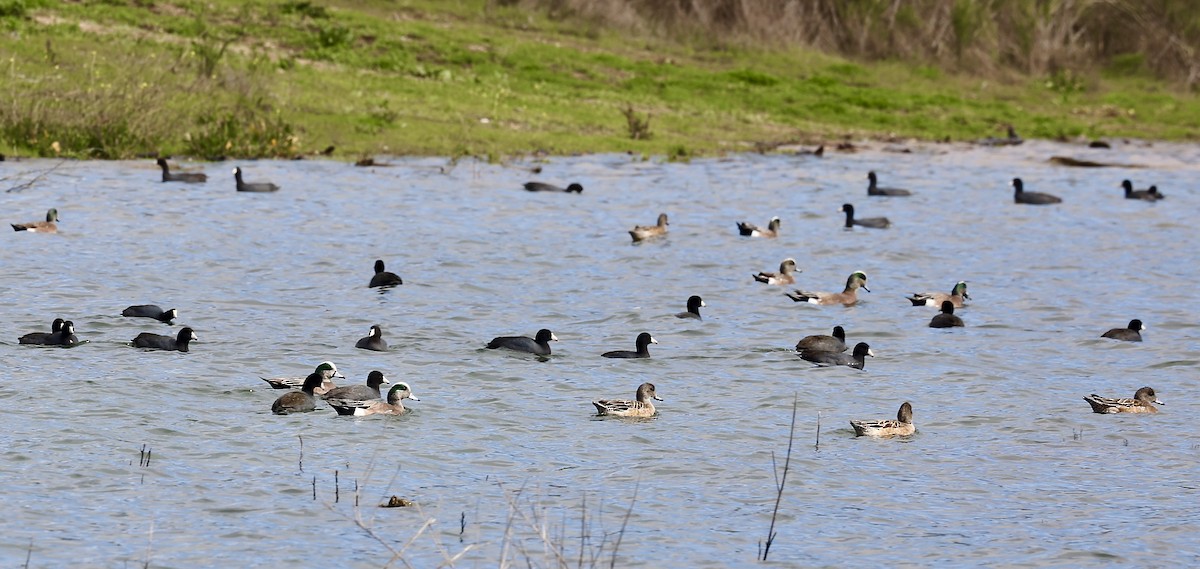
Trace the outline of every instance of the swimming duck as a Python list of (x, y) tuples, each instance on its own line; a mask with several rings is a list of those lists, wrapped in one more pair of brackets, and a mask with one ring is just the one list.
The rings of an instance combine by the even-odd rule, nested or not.
[(650, 238), (663, 236), (667, 234), (669, 224), (667, 214), (661, 212), (657, 219), (657, 225), (653, 226), (636, 226), (629, 232), (634, 242), (642, 241)]
[(850, 423), (857, 436), (887, 437), (892, 436), (909, 436), (915, 432), (915, 426), (913, 422), (912, 408), (910, 403), (906, 401), (899, 408), (896, 420), (874, 420), (870, 421), (852, 420)]
[(56, 223), (58, 220), (58, 214), (56, 208), (52, 208), (47, 211), (45, 221), (39, 221), (20, 224), (10, 224), (14, 231), (24, 231), (40, 233), (57, 233), (57, 228)]
[(1133, 398), (1108, 398), (1092, 394), (1083, 398), (1091, 405), (1094, 412), (1103, 414), (1120, 413), (1157, 413), (1158, 409), (1153, 405), (1165, 405), (1157, 397), (1153, 388), (1147, 386), (1137, 390)]
[(792, 293), (784, 293), (795, 302), (806, 302), (821, 305), (841, 304), (845, 306), (854, 305), (857, 301), (857, 288), (871, 292), (866, 286), (867, 276), (864, 271), (856, 271), (849, 276), (844, 289), (841, 293), (823, 292), (814, 292), (797, 290)]
[(781, 222), (779, 217), (774, 217), (770, 220), (767, 228), (763, 229), (753, 224), (745, 222), (736, 222), (741, 236), (773, 238), (777, 237)]
[(344, 406), (351, 406), (356, 405), (360, 402), (373, 402), (380, 399), (380, 386), (390, 383), (381, 371), (374, 370), (368, 374), (365, 385), (361, 384), (338, 387), (325, 393), (324, 397), (331, 405), (338, 404)]
[[(322, 376), (323, 380), (321, 384), (313, 389), (314, 395), (322, 395), (335, 388), (332, 378), (346, 378), (337, 369), (334, 363), (330, 361), (320, 362), (313, 372)], [(268, 378), (259, 376), (265, 381), (274, 389), (300, 389), (308, 377), (284, 377)]]
[(1148, 201), (1155, 201), (1166, 198), (1163, 194), (1159, 193), (1156, 186), (1152, 186), (1145, 190), (1134, 190), (1131, 181), (1127, 179), (1121, 182), (1121, 186), (1124, 191), (1124, 197), (1127, 199), (1134, 199)]
[(964, 301), (970, 298), (967, 292), (967, 284), (963, 281), (959, 281), (954, 286), (949, 294), (932, 292), (920, 293), (915, 293), (907, 298), (911, 301), (913, 306), (925, 306), (940, 307), (942, 302), (949, 301), (953, 303), (955, 308), (962, 308), (964, 305)]
[(763, 271), (751, 276), (757, 281), (771, 285), (787, 285), (794, 284), (795, 280), (793, 274), (798, 272), (795, 260), (791, 258), (787, 258), (779, 265), (779, 272), (767, 272)]
[(596, 400), (592, 402), (596, 409), (598, 415), (609, 415), (625, 417), (651, 417), (657, 412), (652, 400), (664, 401), (656, 393), (655, 385), (647, 382), (640, 385), (636, 393), (636, 400)]
[(368, 416), (376, 414), (387, 415), (400, 415), (408, 412), (402, 403), (402, 399), (421, 400), (413, 394), (408, 384), (404, 382), (398, 382), (387, 392), (387, 401), (364, 401), (352, 402), (344, 400), (328, 400), (329, 404), (340, 415)]

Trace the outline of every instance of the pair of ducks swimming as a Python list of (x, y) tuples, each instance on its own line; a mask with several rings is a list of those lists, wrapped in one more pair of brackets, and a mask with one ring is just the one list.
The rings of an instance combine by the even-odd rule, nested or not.
[(273, 413), (284, 415), (315, 410), (318, 396), (324, 399), (340, 415), (366, 416), (373, 415), (399, 415), (407, 412), (402, 399), (419, 400), (406, 382), (398, 382), (387, 391), (386, 402), (381, 399), (380, 386), (390, 383), (381, 371), (375, 370), (368, 374), (366, 384), (338, 387), (334, 385), (332, 378), (345, 378), (331, 361), (319, 363), (312, 374), (304, 378), (283, 377), (275, 378), (260, 378), (276, 389), (299, 389), (280, 396), (273, 402), (271, 408)]

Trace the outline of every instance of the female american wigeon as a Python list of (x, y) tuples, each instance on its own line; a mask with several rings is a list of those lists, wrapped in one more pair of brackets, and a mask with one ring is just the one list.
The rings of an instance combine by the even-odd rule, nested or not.
[(657, 219), (657, 224), (653, 226), (636, 226), (629, 232), (634, 242), (636, 242), (652, 238), (666, 235), (669, 223), (667, 213), (660, 213)]
[(1152, 186), (1145, 190), (1134, 190), (1131, 181), (1127, 179), (1121, 182), (1120, 186), (1124, 191), (1124, 198), (1131, 199), (1149, 201), (1155, 201), (1166, 198), (1163, 194), (1159, 193), (1156, 186)]
[(368, 375), (365, 385), (361, 384), (339, 387), (326, 392), (323, 397), (332, 405), (336, 403), (344, 406), (357, 404), (359, 402), (372, 402), (381, 399), (380, 386), (390, 383), (381, 371), (373, 370)]
[(961, 318), (954, 314), (954, 306), (952, 302), (948, 300), (942, 302), (940, 313), (934, 316), (929, 323), (929, 327), (934, 328), (940, 328), (963, 327), (964, 324)]
[(852, 420), (850, 423), (857, 436), (887, 437), (894, 436), (909, 436), (915, 432), (915, 426), (913, 422), (912, 408), (910, 403), (906, 401), (899, 407), (896, 420), (874, 420), (870, 421)]
[(854, 305), (857, 301), (857, 289), (861, 288), (866, 291), (870, 292), (866, 285), (867, 275), (862, 271), (856, 271), (848, 277), (844, 289), (841, 293), (823, 292), (814, 292), (799, 290), (785, 294), (795, 302), (804, 302), (821, 305), (841, 304), (845, 306)]
[(707, 306), (699, 295), (694, 295), (689, 297), (687, 303), (687, 310), (676, 314), (676, 318), (702, 320), (699, 310), (699, 308)]
[(875, 171), (870, 171), (867, 176), (869, 181), (868, 192), (868, 196), (892, 196), (896, 197), (905, 196), (911, 196), (910, 190), (903, 189), (880, 187), (877, 184), (877, 177)]
[(203, 183), (207, 181), (207, 175), (203, 173), (171, 173), (167, 161), (162, 158), (158, 158), (156, 162), (162, 171), (162, 182)]
[(1162, 401), (1158, 400), (1154, 389), (1147, 386), (1137, 390), (1133, 398), (1108, 398), (1092, 394), (1083, 398), (1091, 405), (1094, 412), (1103, 414), (1120, 413), (1155, 413), (1159, 412), (1155, 405), (1165, 405)]
[(914, 293), (907, 298), (911, 301), (913, 306), (927, 306), (940, 308), (942, 302), (948, 301), (952, 302), (955, 308), (962, 308), (964, 305), (964, 301), (970, 299), (967, 293), (967, 284), (963, 281), (959, 281), (952, 288), (950, 294), (933, 292), (919, 293)]
[(612, 358), (649, 358), (648, 345), (652, 343), (656, 344), (658, 343), (648, 332), (643, 332), (638, 335), (635, 342), (636, 351), (620, 350), (611, 351), (603, 353), (601, 357)]
[(198, 337), (190, 327), (183, 327), (175, 337), (144, 332), (140, 334), (132, 340), (132, 345), (135, 347), (159, 350), (189, 352), (189, 341), (197, 341)]
[(851, 204), (847, 203), (842, 206), (839, 211), (845, 213), (845, 221), (844, 228), (850, 229), (855, 226), (859, 226), (868, 228), (885, 229), (890, 226), (890, 221), (887, 217), (864, 218), (855, 218), (855, 207)]
[(791, 258), (787, 258), (779, 265), (779, 272), (770, 272), (762, 271), (752, 276), (757, 282), (761, 282), (770, 285), (787, 285), (794, 284), (795, 280), (793, 275), (798, 272), (795, 260)]
[(329, 400), (329, 404), (340, 415), (366, 416), (379, 414), (384, 415), (401, 415), (408, 411), (402, 403), (402, 399), (410, 399), (414, 401), (420, 401), (418, 397), (413, 394), (408, 384), (404, 382), (398, 382), (387, 392), (387, 401), (372, 401), (348, 402), (344, 400)]
[(152, 318), (168, 324), (174, 319), (178, 318), (178, 314), (177, 309), (162, 310), (158, 305), (134, 305), (126, 308), (121, 313), (123, 317), (139, 317)]
[(293, 413), (314, 411), (316, 404), (316, 399), (313, 391), (322, 384), (323, 379), (321, 374), (315, 372), (307, 377), (300, 391), (292, 391), (281, 396), (274, 401), (271, 408), (274, 414), (284, 415)]
[(557, 337), (548, 329), (540, 329), (533, 338), (521, 336), (506, 336), (493, 338), (485, 347), (489, 349), (497, 349), (501, 348), (544, 356), (551, 355), (550, 341), (558, 341)]
[(596, 409), (598, 415), (609, 415), (625, 417), (651, 417), (657, 412), (652, 400), (664, 401), (661, 397), (657, 396), (655, 385), (647, 382), (640, 385), (636, 393), (636, 400), (596, 400), (592, 402)]
[(382, 338), (382, 331), (379, 325), (374, 325), (370, 328), (368, 336), (362, 338), (357, 341), (355, 345), (356, 348), (377, 351), (388, 351), (388, 345)]
[(538, 182), (528, 182), (524, 184), (524, 189), (531, 192), (547, 192), (570, 193), (581, 193), (583, 189), (582, 185), (577, 183), (571, 183), (565, 188), (546, 183)]
[(1021, 204), (1044, 205), (1061, 203), (1062, 199), (1056, 196), (1049, 194), (1037, 192), (1025, 192), (1021, 178), (1014, 178), (1010, 184), (1014, 190), (1014, 197), (1015, 203)]
[[(331, 378), (346, 378), (337, 369), (334, 363), (330, 361), (320, 362), (313, 372), (322, 376), (323, 380), (321, 384), (313, 389), (314, 395), (323, 395), (336, 387)], [(265, 381), (274, 389), (301, 389), (308, 377), (284, 377), (268, 378), (259, 376)]]
[(25, 334), (18, 339), (19, 344), (40, 345), (44, 345), (49, 338), (60, 332), (64, 324), (63, 318), (57, 318), (52, 322), (51, 333), (41, 332), (36, 332)]
[(402, 278), (392, 272), (386, 271), (384, 261), (380, 259), (375, 261), (374, 268), (374, 274), (371, 279), (369, 284), (369, 288), (394, 286), (403, 284)]
[(747, 222), (738, 222), (737, 225), (741, 236), (770, 238), (774, 238), (778, 236), (778, 231), (781, 224), (780, 218), (774, 216), (769, 222), (768, 227), (764, 229)]
[(47, 211), (45, 221), (40, 221), (18, 224), (10, 224), (14, 231), (25, 231), (39, 233), (57, 233), (57, 228), (56, 223), (58, 220), (58, 213), (56, 208), (52, 208)]
[(1111, 329), (1102, 334), (1102, 338), (1107, 338), (1125, 341), (1141, 342), (1142, 338), (1140, 332), (1147, 329), (1140, 319), (1134, 319), (1129, 322), (1126, 328), (1117, 328)]
[(845, 342), (845, 332), (843, 327), (839, 325), (834, 327), (831, 335), (810, 335), (803, 338), (796, 344), (795, 348), (797, 352), (815, 351), (820, 352), (833, 352), (838, 353), (846, 351), (848, 347)]
[(247, 183), (243, 181), (243, 176), (240, 167), (235, 167), (233, 171), (235, 177), (236, 189), (240, 192), (274, 192), (280, 190), (279, 186), (273, 183), (267, 182)]
[(851, 354), (826, 351), (805, 351), (800, 353), (800, 357), (819, 366), (846, 366), (861, 370), (865, 369), (865, 357), (869, 356), (874, 357), (875, 355), (866, 342), (856, 344)]

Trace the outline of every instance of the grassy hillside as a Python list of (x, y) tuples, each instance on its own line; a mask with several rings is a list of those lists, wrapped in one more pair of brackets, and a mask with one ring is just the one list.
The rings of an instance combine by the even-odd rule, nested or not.
[(663, 39), (581, 19), (550, 19), (540, 10), (480, 0), (339, 1), (113, 0), (75, 2), (0, 0), (0, 49), (5, 67), (0, 88), (0, 153), (125, 158), (156, 152), (197, 156), (288, 156), (336, 146), (335, 155), (348, 159), (371, 153), (501, 156), (535, 152), (564, 153), (622, 151), (677, 156), (770, 148), (785, 141), (813, 143), (848, 137), (905, 137), (962, 140), (1001, 134), (1009, 122), (1025, 137), (1129, 137), (1196, 140), (1200, 135), (1200, 108), (1195, 95), (1136, 71), (1126, 75), (1068, 72), (994, 80), (899, 62), (862, 63), (794, 48), (750, 49)]

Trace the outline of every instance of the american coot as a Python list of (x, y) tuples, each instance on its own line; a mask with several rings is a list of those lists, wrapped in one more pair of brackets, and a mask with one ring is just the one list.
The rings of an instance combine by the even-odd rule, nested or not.
[(173, 308), (165, 311), (156, 305), (133, 305), (124, 309), (121, 314), (125, 317), (141, 317), (152, 318), (168, 324), (170, 324), (173, 319), (178, 318), (177, 309)]
[(305, 379), (300, 391), (292, 391), (281, 396), (274, 401), (271, 408), (274, 414), (284, 415), (292, 413), (313, 411), (317, 403), (313, 393), (324, 381), (322, 374), (314, 372)]
[(769, 285), (787, 285), (794, 284), (795, 280), (793, 275), (798, 272), (795, 260), (789, 257), (780, 263), (779, 272), (768, 272), (762, 271), (752, 276), (758, 282), (765, 283)]
[(402, 403), (402, 399), (421, 400), (413, 394), (408, 384), (404, 382), (397, 382), (387, 393), (386, 402), (380, 401), (365, 401), (349, 402), (345, 400), (330, 400), (329, 403), (339, 415), (365, 416), (378, 414), (385, 415), (396, 415), (405, 414), (407, 410)]
[(959, 281), (952, 288), (950, 294), (932, 292), (922, 293), (915, 293), (907, 298), (911, 301), (913, 306), (928, 306), (940, 308), (942, 302), (949, 301), (953, 303), (955, 308), (962, 308), (965, 300), (970, 298), (967, 292), (967, 284), (963, 281)]
[(168, 336), (144, 332), (133, 339), (132, 344), (135, 347), (159, 350), (164, 350), (185, 352), (189, 352), (189, 345), (190, 341), (197, 341), (198, 337), (190, 327), (184, 327), (178, 332), (177, 336), (173, 338)]
[(929, 323), (929, 327), (938, 328), (963, 327), (964, 324), (960, 317), (954, 314), (954, 307), (953, 302), (947, 300), (942, 302), (940, 313), (934, 316)]
[(832, 331), (832, 335), (810, 335), (803, 338), (796, 344), (795, 348), (797, 352), (815, 351), (822, 351), (839, 353), (847, 351), (848, 347), (845, 343), (845, 332), (843, 327), (839, 325), (834, 327)]
[(1139, 318), (1131, 320), (1126, 328), (1113, 328), (1102, 334), (1102, 338), (1107, 338), (1128, 341), (1141, 342), (1142, 338), (1139, 332), (1147, 329)]
[[(375, 370), (368, 374), (365, 384), (352, 385), (335, 388), (326, 393), (324, 397), (332, 405), (336, 404), (344, 407), (356, 405), (360, 402), (372, 402), (380, 399), (380, 386), (390, 383), (381, 371)], [(339, 412), (339, 414), (352, 414), (352, 410), (348, 413)]]
[(67, 320), (63, 322), (61, 328), (56, 332), (52, 333), (43, 340), (43, 345), (66, 346), (72, 346), (78, 343), (78, 339), (74, 333), (75, 329), (72, 321)]
[(706, 305), (700, 296), (694, 295), (687, 299), (687, 310), (676, 314), (677, 318), (702, 320), (699, 310), (699, 308), (707, 306)]
[[(331, 379), (335, 377), (344, 379), (345, 376), (340, 373), (333, 362), (329, 361), (325, 361), (320, 363), (315, 369), (313, 373), (320, 374), (323, 380), (320, 386), (314, 388), (313, 392), (317, 395), (322, 395), (337, 387)], [(307, 377), (284, 377), (268, 378), (259, 376), (265, 381), (274, 389), (301, 389)]]
[(237, 191), (244, 192), (274, 192), (280, 189), (276, 184), (268, 182), (248, 183), (244, 183), (241, 168), (236, 166), (233, 171), (235, 178)]
[(583, 187), (577, 183), (571, 183), (565, 188), (550, 184), (539, 182), (526, 182), (523, 187), (528, 191), (533, 192), (549, 192), (572, 193), (582, 193)]
[(647, 382), (640, 385), (636, 393), (636, 400), (595, 400), (591, 403), (596, 407), (598, 415), (609, 415), (625, 417), (650, 417), (657, 413), (652, 400), (663, 401), (661, 397), (657, 396), (655, 385)]
[(977, 143), (985, 146), (1003, 146), (1018, 145), (1023, 143), (1023, 139), (1015, 132), (1015, 128), (1011, 125), (1007, 125), (1007, 136), (1004, 138), (991, 137), (979, 140)]
[(649, 358), (648, 345), (652, 343), (655, 344), (659, 343), (648, 333), (644, 332), (638, 335), (635, 342), (636, 347), (636, 351), (620, 350), (611, 351), (603, 353), (601, 357), (612, 358)]
[(355, 347), (357, 348), (375, 351), (388, 351), (388, 344), (382, 338), (382, 331), (380, 326), (375, 325), (370, 328), (369, 335), (360, 339), (356, 342)]
[(1157, 397), (1153, 388), (1147, 386), (1137, 390), (1133, 398), (1108, 398), (1092, 394), (1083, 398), (1091, 405), (1094, 412), (1103, 414), (1118, 413), (1157, 413), (1158, 409), (1154, 405), (1165, 405)]
[(166, 160), (162, 158), (158, 158), (156, 162), (162, 171), (162, 182), (203, 183), (207, 181), (207, 175), (203, 173), (170, 173), (168, 164)]
[(814, 292), (799, 290), (784, 294), (796, 302), (806, 302), (821, 305), (841, 304), (845, 306), (854, 305), (857, 301), (857, 288), (870, 292), (866, 285), (867, 275), (861, 271), (856, 271), (848, 277), (844, 289), (841, 293), (823, 292)]
[(868, 228), (885, 229), (890, 226), (890, 220), (885, 217), (868, 218), (858, 219), (854, 217), (855, 210), (853, 205), (846, 203), (838, 210), (845, 213), (845, 223), (844, 228), (850, 229), (855, 225)]
[(40, 233), (57, 233), (57, 228), (56, 223), (58, 220), (58, 212), (54, 207), (47, 211), (45, 221), (41, 221), (18, 224), (10, 224), (15, 231), (24, 231)]
[(801, 358), (821, 366), (847, 366), (861, 370), (865, 368), (865, 356), (875, 356), (866, 342), (859, 342), (854, 348), (852, 354), (822, 351), (808, 351), (799, 353)]
[(868, 196), (911, 196), (911, 191), (904, 189), (877, 187), (877, 177), (875, 171), (870, 171), (867, 176), (869, 181), (868, 192)]
[(1014, 195), (1015, 203), (1021, 204), (1042, 205), (1062, 203), (1062, 199), (1050, 194), (1036, 192), (1025, 192), (1023, 186), (1023, 181), (1019, 178), (1014, 178), (1011, 183), (1014, 190)]
[(1159, 193), (1156, 186), (1152, 186), (1145, 190), (1134, 190), (1131, 181), (1127, 179), (1121, 182), (1121, 186), (1124, 191), (1124, 197), (1127, 199), (1134, 199), (1148, 201), (1155, 201), (1166, 198), (1163, 194)]
[(44, 345), (49, 338), (61, 331), (65, 321), (61, 318), (57, 318), (52, 322), (51, 333), (41, 332), (36, 332), (25, 334), (18, 339), (19, 344)]
[(485, 346), (489, 349), (495, 349), (502, 348), (539, 355), (551, 355), (551, 349), (548, 342), (559, 340), (549, 329), (540, 329), (534, 338), (519, 336), (495, 337)]
[(905, 436), (912, 435), (915, 431), (915, 426), (913, 422), (912, 408), (910, 403), (906, 401), (899, 408), (896, 420), (880, 420), (868, 421), (852, 420), (850, 423), (857, 436), (887, 437), (892, 436)]
[(664, 236), (668, 231), (668, 217), (666, 213), (660, 213), (657, 219), (657, 224), (653, 226), (636, 226), (629, 232), (634, 242), (637, 242), (656, 237)]
[(391, 272), (385, 270), (384, 260), (376, 260), (374, 266), (374, 274), (369, 283), (369, 288), (394, 286), (403, 284), (401, 277)]
[(773, 238), (777, 237), (781, 222), (778, 217), (774, 217), (770, 220), (767, 228), (763, 229), (753, 224), (745, 222), (738, 222), (737, 225), (739, 230), (739, 234), (743, 236), (756, 237)]

